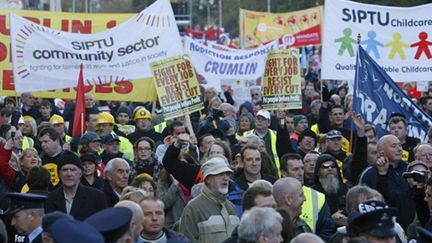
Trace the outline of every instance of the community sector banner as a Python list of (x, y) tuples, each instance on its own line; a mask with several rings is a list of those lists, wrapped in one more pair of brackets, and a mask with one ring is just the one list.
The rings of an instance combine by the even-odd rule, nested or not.
[[(68, 13), (37, 11), (15, 11), (15, 13), (37, 23), (43, 24), (45, 26), (65, 31), (77, 33), (90, 33), (99, 32), (114, 27), (118, 24), (133, 17), (133, 14), (90, 14)], [(94, 84), (91, 86), (86, 86), (86, 92), (90, 92), (95, 95), (95, 99), (100, 100), (131, 101), (142, 101), (157, 100), (157, 95), (154, 86), (152, 78), (146, 78), (148, 79), (119, 81), (112, 80), (108, 83), (100, 84)], [(7, 96), (13, 96), (17, 95), (15, 90), (12, 67), (10, 44), (10, 30), (8, 25), (9, 11), (0, 10), (0, 94)], [(75, 99), (76, 95), (75, 90), (71, 88), (63, 89), (32, 93), (35, 97), (50, 98)]]
[(173, 57), (151, 63), (151, 68), (153, 73), (155, 85), (157, 90), (159, 100), (165, 120), (171, 119), (203, 109), (204, 107), (198, 83), (197, 77), (190, 59), (187, 55), (180, 55)]
[(358, 47), (357, 62), (355, 75), (354, 88), (353, 111), (363, 115), (366, 123), (372, 124), (376, 126), (377, 136), (378, 137), (388, 134), (387, 122), (393, 112), (402, 114), (406, 117), (408, 124), (408, 135), (414, 137), (418, 138), (423, 141), (427, 141), (428, 130), (432, 125), (432, 120), (406, 93), (402, 91), (380, 66), (370, 57), (362, 47)]
[(266, 63), (265, 71), (263, 77), (263, 108), (267, 110), (274, 110), (281, 109), (285, 110), (290, 109), (302, 109), (301, 86), (300, 66), (299, 59), (299, 54), (297, 49), (282, 49), (280, 50), (274, 50), (269, 53)]
[(358, 36), (362, 37), (360, 43), (365, 50), (389, 75), (393, 80), (402, 81), (415, 81), (430, 80), (432, 72), (432, 57), (431, 50), (432, 40), (430, 36), (432, 27), (432, 4), (408, 8), (392, 7), (357, 3), (352, 1), (338, 0), (339, 1), (326, 0), (325, 5), (325, 15), (322, 63), (322, 79), (354, 80), (355, 66), (355, 52)]
[(239, 50), (231, 49), (232, 51), (221, 50), (201, 44), (192, 39), (187, 37), (185, 40), (185, 52), (189, 54), (198, 76), (199, 83), (205, 87), (214, 87), (219, 91), (226, 91), (230, 93), (232, 97), (235, 97), (235, 104), (238, 108), (244, 102), (250, 99), (250, 88), (261, 85), (261, 80), (264, 70), (268, 51), (278, 48), (278, 42), (274, 41), (257, 49), (245, 50)]
[(282, 37), (282, 41), (292, 47), (298, 47), (310, 45), (321, 45), (321, 27), (323, 7), (321, 5), (316, 7), (293, 12), (281, 13), (256, 12), (243, 9), (240, 9), (240, 36), (241, 46), (244, 48), (248, 48), (255, 47), (260, 45)]
[(182, 53), (181, 41), (171, 6), (168, 0), (158, 0), (133, 18), (109, 30), (92, 34), (81, 34), (58, 31), (32, 22), (15, 14), (11, 14), (11, 33), (13, 69), (16, 89), (18, 92), (48, 90), (72, 87), (76, 86), (76, 79), (80, 64), (84, 64), (86, 84), (99, 83), (106, 83), (112, 80), (131, 80), (141, 78), (150, 77), (151, 73), (149, 65), (150, 62)]

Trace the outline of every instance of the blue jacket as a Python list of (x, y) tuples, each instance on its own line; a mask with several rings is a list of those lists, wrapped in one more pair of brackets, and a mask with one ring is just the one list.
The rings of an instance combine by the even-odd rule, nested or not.
[(388, 172), (386, 175), (379, 175), (376, 166), (370, 166), (360, 175), (359, 184), (364, 184), (380, 192), (383, 196), (386, 202), (389, 207), (394, 207), (398, 209), (397, 220), (404, 229), (404, 231), (413, 220), (415, 216), (415, 205), (412, 199), (411, 192), (407, 183), (402, 177), (402, 173), (406, 171), (407, 167), (407, 163), (404, 161), (400, 161), (397, 167), (393, 168), (390, 164)]
[(234, 180), (230, 179), (229, 184), (228, 200), (232, 202), (235, 206), (237, 211), (237, 215), (238, 215), (240, 219), (243, 213), (242, 202), (243, 192), (244, 194), (244, 192)]

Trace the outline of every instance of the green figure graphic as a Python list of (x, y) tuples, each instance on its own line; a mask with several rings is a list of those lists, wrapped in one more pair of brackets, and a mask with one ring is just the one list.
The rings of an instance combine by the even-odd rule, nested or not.
[(389, 55), (389, 59), (393, 60), (396, 53), (397, 54), (398, 54), (401, 60), (405, 60), (406, 58), (403, 48), (407, 48), (410, 47), (408, 44), (401, 41), (402, 37), (400, 33), (396, 32), (393, 35), (393, 41), (389, 42), (385, 44), (385, 47), (390, 47), (392, 48)]
[(355, 44), (356, 42), (357, 41), (352, 38), (351, 39), (352, 29), (350, 28), (346, 28), (343, 30), (343, 34), (344, 36), (339, 38), (335, 40), (336, 44), (337, 42), (341, 42), (341, 45), (339, 50), (338, 53), (339, 56), (342, 56), (346, 49), (347, 49), (350, 56), (353, 57), (354, 55), (354, 50), (352, 44)]

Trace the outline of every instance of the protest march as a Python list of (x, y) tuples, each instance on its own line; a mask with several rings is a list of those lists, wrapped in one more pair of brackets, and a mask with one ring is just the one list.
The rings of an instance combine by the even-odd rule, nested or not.
[[(139, 243), (156, 242), (249, 243), (253, 242), (332, 243), (345, 242), (432, 242), (432, 77), (432, 32), (431, 3), (406, 7), (369, 4), (346, 0), (325, 0), (323, 5), (283, 12), (269, 0), (267, 12), (238, 7), (238, 32), (223, 28), (222, 1), (200, 0), (198, 9), (219, 10), (219, 24), (211, 23), (209, 14), (207, 25), (192, 24), (198, 17), (193, 18), (193, 0), (155, 0), (145, 4), (136, 12), (95, 13), (91, 10), (117, 1), (86, 0), (86, 13), (75, 13), (81, 3), (56, 1), (0, 0), (0, 243), (79, 242)], [(73, 11), (61, 12), (61, 6), (72, 6)]]

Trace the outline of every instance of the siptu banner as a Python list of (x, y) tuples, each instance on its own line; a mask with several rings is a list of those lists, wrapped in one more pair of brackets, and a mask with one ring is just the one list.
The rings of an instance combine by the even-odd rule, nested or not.
[(197, 77), (190, 59), (186, 54), (171, 57), (163, 60), (152, 62), (151, 67), (153, 73), (155, 86), (158, 94), (158, 98), (162, 109), (165, 120), (171, 119), (203, 109), (204, 107), (198, 83)]
[(364, 49), (360, 46), (357, 55), (357, 62), (354, 85), (353, 111), (363, 115), (366, 123), (372, 124), (376, 126), (377, 138), (389, 133), (386, 124), (392, 113), (399, 113), (404, 115), (408, 123), (408, 135), (414, 137), (418, 138), (423, 141), (427, 141), (428, 130), (432, 125), (432, 120), (406, 93), (402, 91), (381, 67), (368, 55)]
[(302, 109), (301, 82), (299, 56), (297, 49), (282, 49), (280, 50), (274, 50), (269, 53), (267, 58), (266, 65), (263, 77), (263, 108), (267, 110), (275, 110), (280, 109), (284, 110), (291, 109)]
[(340, 0), (336, 1), (329, 0), (325, 1), (325, 18), (323, 39), (322, 72), (322, 79), (354, 80), (355, 66), (355, 47), (358, 37), (362, 38), (360, 43), (365, 50), (393, 80), (402, 81), (417, 81), (430, 80), (432, 72), (431, 51), (432, 40), (429, 36), (432, 25), (432, 4), (430, 4), (407, 8), (363, 4), (351, 1)]
[(280, 38), (283, 43), (291, 47), (298, 47), (310, 45), (321, 45), (321, 29), (323, 6), (318, 6), (316, 7), (293, 12), (281, 13), (256, 12), (243, 9), (240, 9), (240, 36), (241, 46), (244, 48), (253, 48), (258, 46)]
[[(89, 14), (41, 11), (29, 11), (23, 10), (13, 12), (34, 22), (39, 23), (45, 26), (68, 32), (88, 34), (102, 31), (114, 27), (120, 23), (132, 18), (135, 14)], [(121, 81), (112, 79), (107, 83), (93, 85), (85, 87), (85, 91), (94, 94), (96, 100), (131, 101), (148, 101), (157, 99), (156, 88), (155, 90), (152, 77), (147, 79)], [(5, 96), (13, 96), (17, 95), (15, 89), (12, 68), (11, 46), (10, 41), (9, 10), (0, 10), (0, 93)], [(48, 98), (74, 99), (76, 95), (74, 88), (67, 88), (63, 89), (37, 92), (32, 93), (35, 97)]]
[(81, 63), (83, 63), (86, 75), (85, 80), (87, 85), (108, 83), (113, 80), (120, 81), (151, 77), (150, 62), (176, 55), (182, 52), (181, 40), (170, 3), (166, 0), (158, 0), (139, 14), (114, 28), (101, 32), (90, 34), (79, 34), (60, 31), (37, 24), (12, 13), (10, 17), (11, 25), (11, 37), (13, 69), (16, 90), (20, 92), (58, 89), (76, 86), (76, 77)]

